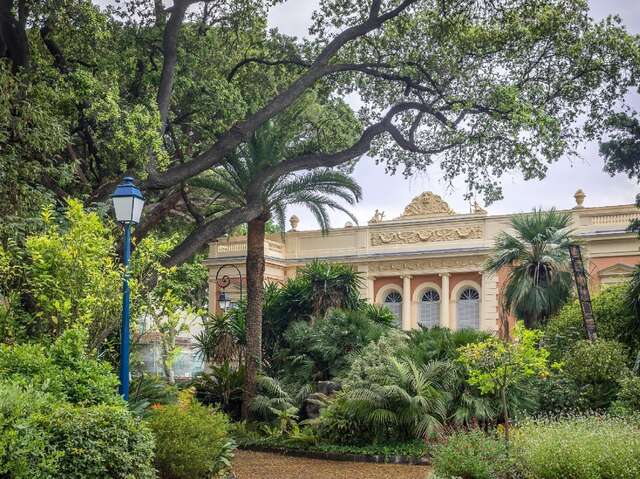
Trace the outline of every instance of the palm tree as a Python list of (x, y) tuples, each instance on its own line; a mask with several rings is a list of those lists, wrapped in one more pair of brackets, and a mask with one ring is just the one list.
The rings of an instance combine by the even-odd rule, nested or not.
[[(246, 332), (247, 338), (245, 388), (241, 416), (246, 419), (250, 411), (249, 406), (256, 393), (256, 379), (261, 363), (263, 290), (265, 261), (264, 256), (265, 226), (272, 218), (280, 227), (281, 231), (285, 232), (286, 208), (294, 204), (306, 206), (314, 215), (323, 231), (329, 230), (328, 208), (344, 212), (356, 222), (356, 218), (336, 200), (340, 199), (351, 205), (361, 199), (361, 188), (350, 176), (338, 170), (321, 169), (297, 175), (289, 174), (275, 178), (265, 184), (261, 197), (263, 208), (257, 217), (247, 223), (247, 254), (246, 258), (247, 288)], [(286, 159), (286, 149), (282, 144), (284, 140), (272, 123), (267, 123), (254, 134), (242, 152), (228, 159), (225, 165), (215, 170), (209, 181), (208, 188), (218, 194), (217, 202), (229, 210), (246, 206), (252, 184), (267, 169)]]
[(571, 295), (572, 279), (568, 246), (571, 242), (570, 215), (552, 209), (548, 211), (535, 210), (530, 214), (515, 215), (510, 222), (515, 234), (504, 232), (497, 236), (493, 253), (485, 267), (487, 272), (497, 273), (504, 268), (508, 269), (508, 273), (503, 291), (503, 309), (524, 320), (527, 328), (537, 328), (544, 324), (549, 317), (554, 314), (564, 305)]

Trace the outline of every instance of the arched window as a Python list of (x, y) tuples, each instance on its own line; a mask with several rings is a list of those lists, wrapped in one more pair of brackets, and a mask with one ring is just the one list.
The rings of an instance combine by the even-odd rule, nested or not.
[(457, 329), (479, 329), (480, 309), (480, 295), (476, 289), (469, 287), (462, 290), (459, 296), (459, 300), (457, 306)]
[(398, 325), (401, 325), (402, 309), (402, 296), (399, 292), (395, 291), (390, 291), (385, 297), (384, 301), (384, 305), (395, 315), (397, 319)]
[(435, 289), (427, 289), (422, 296), (420, 305), (419, 318), (418, 322), (421, 326), (430, 328), (440, 325), (440, 295)]

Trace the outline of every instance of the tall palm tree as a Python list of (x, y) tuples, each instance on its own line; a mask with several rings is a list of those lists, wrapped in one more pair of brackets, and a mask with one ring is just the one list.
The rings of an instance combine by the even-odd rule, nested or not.
[[(338, 170), (321, 169), (301, 174), (287, 174), (267, 182), (262, 192), (262, 210), (256, 218), (248, 222), (246, 267), (247, 275), (247, 314), (246, 331), (247, 337), (245, 386), (242, 409), (242, 418), (248, 418), (250, 403), (256, 395), (256, 380), (261, 361), (263, 291), (265, 262), (264, 255), (265, 226), (272, 218), (285, 232), (286, 210), (290, 205), (304, 205), (313, 213), (323, 231), (327, 231), (330, 225), (328, 209), (342, 211), (357, 222), (356, 218), (337, 200), (342, 200), (351, 206), (362, 197), (361, 187), (348, 175)], [(218, 194), (218, 204), (223, 204), (227, 210), (245, 206), (251, 185), (265, 170), (286, 159), (287, 152), (277, 128), (271, 123), (267, 123), (254, 134), (243, 151), (228, 160), (225, 165), (215, 170), (207, 187)]]
[(552, 209), (548, 211), (535, 210), (531, 213), (514, 216), (510, 222), (515, 234), (504, 232), (497, 236), (493, 253), (485, 267), (488, 272), (497, 273), (505, 267), (508, 271), (505, 286), (503, 290), (503, 308), (525, 322), (527, 328), (537, 328), (544, 324), (548, 318), (559, 310), (570, 297), (572, 285), (572, 276), (570, 270), (570, 259), (568, 247), (571, 241), (570, 215)]

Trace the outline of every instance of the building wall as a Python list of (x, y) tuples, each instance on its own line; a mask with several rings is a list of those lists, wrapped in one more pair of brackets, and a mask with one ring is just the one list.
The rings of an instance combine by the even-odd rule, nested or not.
[[(441, 325), (456, 328), (460, 292), (466, 286), (473, 286), (480, 293), (480, 329), (495, 331), (499, 328), (498, 308), (501, 288), (506, 278), (505, 270), (493, 275), (483, 272), (484, 263), (491, 252), (496, 236), (502, 232), (510, 232), (511, 215), (488, 215), (479, 208), (468, 214), (456, 214), (436, 195), (424, 193), (412, 201), (400, 218), (386, 220), (378, 215), (367, 225), (330, 230), (330, 235), (322, 235), (320, 231), (288, 231), (283, 242), (281, 235), (271, 236), (265, 243), (267, 277), (274, 281), (284, 281), (295, 276), (297, 269), (315, 258), (351, 264), (364, 276), (364, 282), (361, 293), (371, 302), (383, 302), (383, 293), (394, 287), (403, 295), (403, 328), (409, 329), (417, 326), (420, 306), (420, 292), (428, 283), (441, 295)], [(576, 237), (581, 244), (586, 267), (591, 273), (591, 287), (594, 291), (606, 284), (622, 281), (629, 276), (631, 268), (640, 261), (639, 244), (635, 234), (626, 232), (627, 223), (638, 216), (638, 210), (632, 205), (585, 208), (578, 205), (570, 212)], [(210, 269), (210, 287), (217, 288), (211, 278), (220, 265), (231, 262), (242, 267), (246, 253), (245, 238), (239, 237), (227, 241), (211, 244), (209, 258), (204, 262)]]

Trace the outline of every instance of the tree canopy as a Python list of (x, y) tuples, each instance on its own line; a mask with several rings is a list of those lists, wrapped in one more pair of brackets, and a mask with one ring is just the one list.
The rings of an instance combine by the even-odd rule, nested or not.
[[(183, 239), (166, 259), (167, 266), (185, 261), (209, 241), (258, 216), (264, 189), (273, 178), (310, 169), (348, 166), (368, 152), (391, 171), (409, 175), (437, 162), (447, 180), (465, 177), (469, 194), (479, 192), (488, 203), (500, 197), (499, 176), (508, 171), (521, 171), (526, 179), (543, 177), (548, 164), (575, 152), (581, 140), (598, 138), (617, 103), (637, 80), (640, 57), (638, 39), (628, 34), (616, 16), (594, 23), (585, 0), (321, 0), (307, 38), (292, 38), (268, 27), (267, 14), (277, 0), (175, 0), (168, 9), (158, 0), (124, 0), (104, 9), (88, 0), (8, 0), (0, 8), (0, 189), (1, 235), (3, 239), (30, 228), (26, 219), (45, 204), (74, 196), (91, 205), (101, 205), (125, 173), (139, 178), (149, 203), (136, 235), (140, 238), (155, 230), (180, 230)], [(299, 121), (307, 145), (268, 169), (249, 186), (246, 204), (225, 212), (207, 207), (214, 199), (191, 186), (192, 181), (224, 165), (263, 123), (291, 114)], [(344, 99), (358, 97), (363, 106), (355, 113)], [(316, 112), (296, 118), (296, 111)]]

